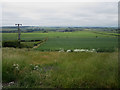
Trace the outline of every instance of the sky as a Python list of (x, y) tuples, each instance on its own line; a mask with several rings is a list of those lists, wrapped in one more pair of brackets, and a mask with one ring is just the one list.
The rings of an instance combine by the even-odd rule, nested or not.
[(118, 23), (118, 2), (3, 2), (2, 5), (2, 25), (5, 26), (13, 26), (17, 23), (23, 24), (25, 26), (29, 26), (27, 25), (34, 26), (80, 26), (85, 27), (83, 26), (98, 27), (117, 27)]

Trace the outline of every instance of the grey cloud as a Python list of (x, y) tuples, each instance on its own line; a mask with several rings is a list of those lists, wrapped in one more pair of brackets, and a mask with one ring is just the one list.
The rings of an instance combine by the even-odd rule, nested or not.
[(25, 25), (33, 25), (50, 26), (59, 26), (63, 25), (64, 26), (68, 25), (75, 26), (117, 26), (117, 3), (113, 2), (109, 3), (102, 2), (102, 3), (85, 3), (80, 2), (76, 3), (57, 3), (53, 2), (55, 3), (4, 3), (3, 6), (3, 25), (14, 25), (14, 23), (19, 23), (19, 22), (24, 24)]

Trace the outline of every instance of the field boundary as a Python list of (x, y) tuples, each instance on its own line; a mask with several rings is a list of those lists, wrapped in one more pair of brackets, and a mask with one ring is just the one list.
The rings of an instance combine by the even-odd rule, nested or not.
[(37, 44), (37, 45), (32, 48), (38, 48), (41, 44), (45, 43), (48, 39), (49, 38), (45, 38), (45, 39), (41, 41), (38, 43)]
[(105, 35), (117, 36), (118, 36), (120, 35), (110, 34), (111, 33), (107, 34), (102, 32), (93, 32), (93, 33)]

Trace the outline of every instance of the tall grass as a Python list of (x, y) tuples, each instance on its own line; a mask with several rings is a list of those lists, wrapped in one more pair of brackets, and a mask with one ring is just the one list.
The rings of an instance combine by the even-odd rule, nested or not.
[[(3, 48), (3, 58), (2, 62), (3, 71), (2, 69), (3, 75), (3, 85), (5, 88), (20, 87), (24, 87), (29, 88), (27, 87), (48, 88), (96, 88), (114, 88), (118, 87), (118, 63), (118, 54), (117, 52), (109, 53), (98, 53), (92, 52), (94, 53), (88, 52), (76, 52), (78, 53), (72, 52), (69, 53), (65, 52), (41, 52), (32, 50), (32, 49), (28, 51), (28, 49), (21, 49), (7, 48)], [(11, 82), (15, 82), (13, 84), (9, 83)]]

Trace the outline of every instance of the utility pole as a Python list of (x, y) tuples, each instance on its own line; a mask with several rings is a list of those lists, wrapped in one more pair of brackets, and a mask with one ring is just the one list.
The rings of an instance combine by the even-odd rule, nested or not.
[(20, 37), (21, 33), (19, 25), (20, 26), (21, 25), (22, 27), (22, 24), (14, 24), (18, 26), (18, 41), (20, 45), (21, 38)]

